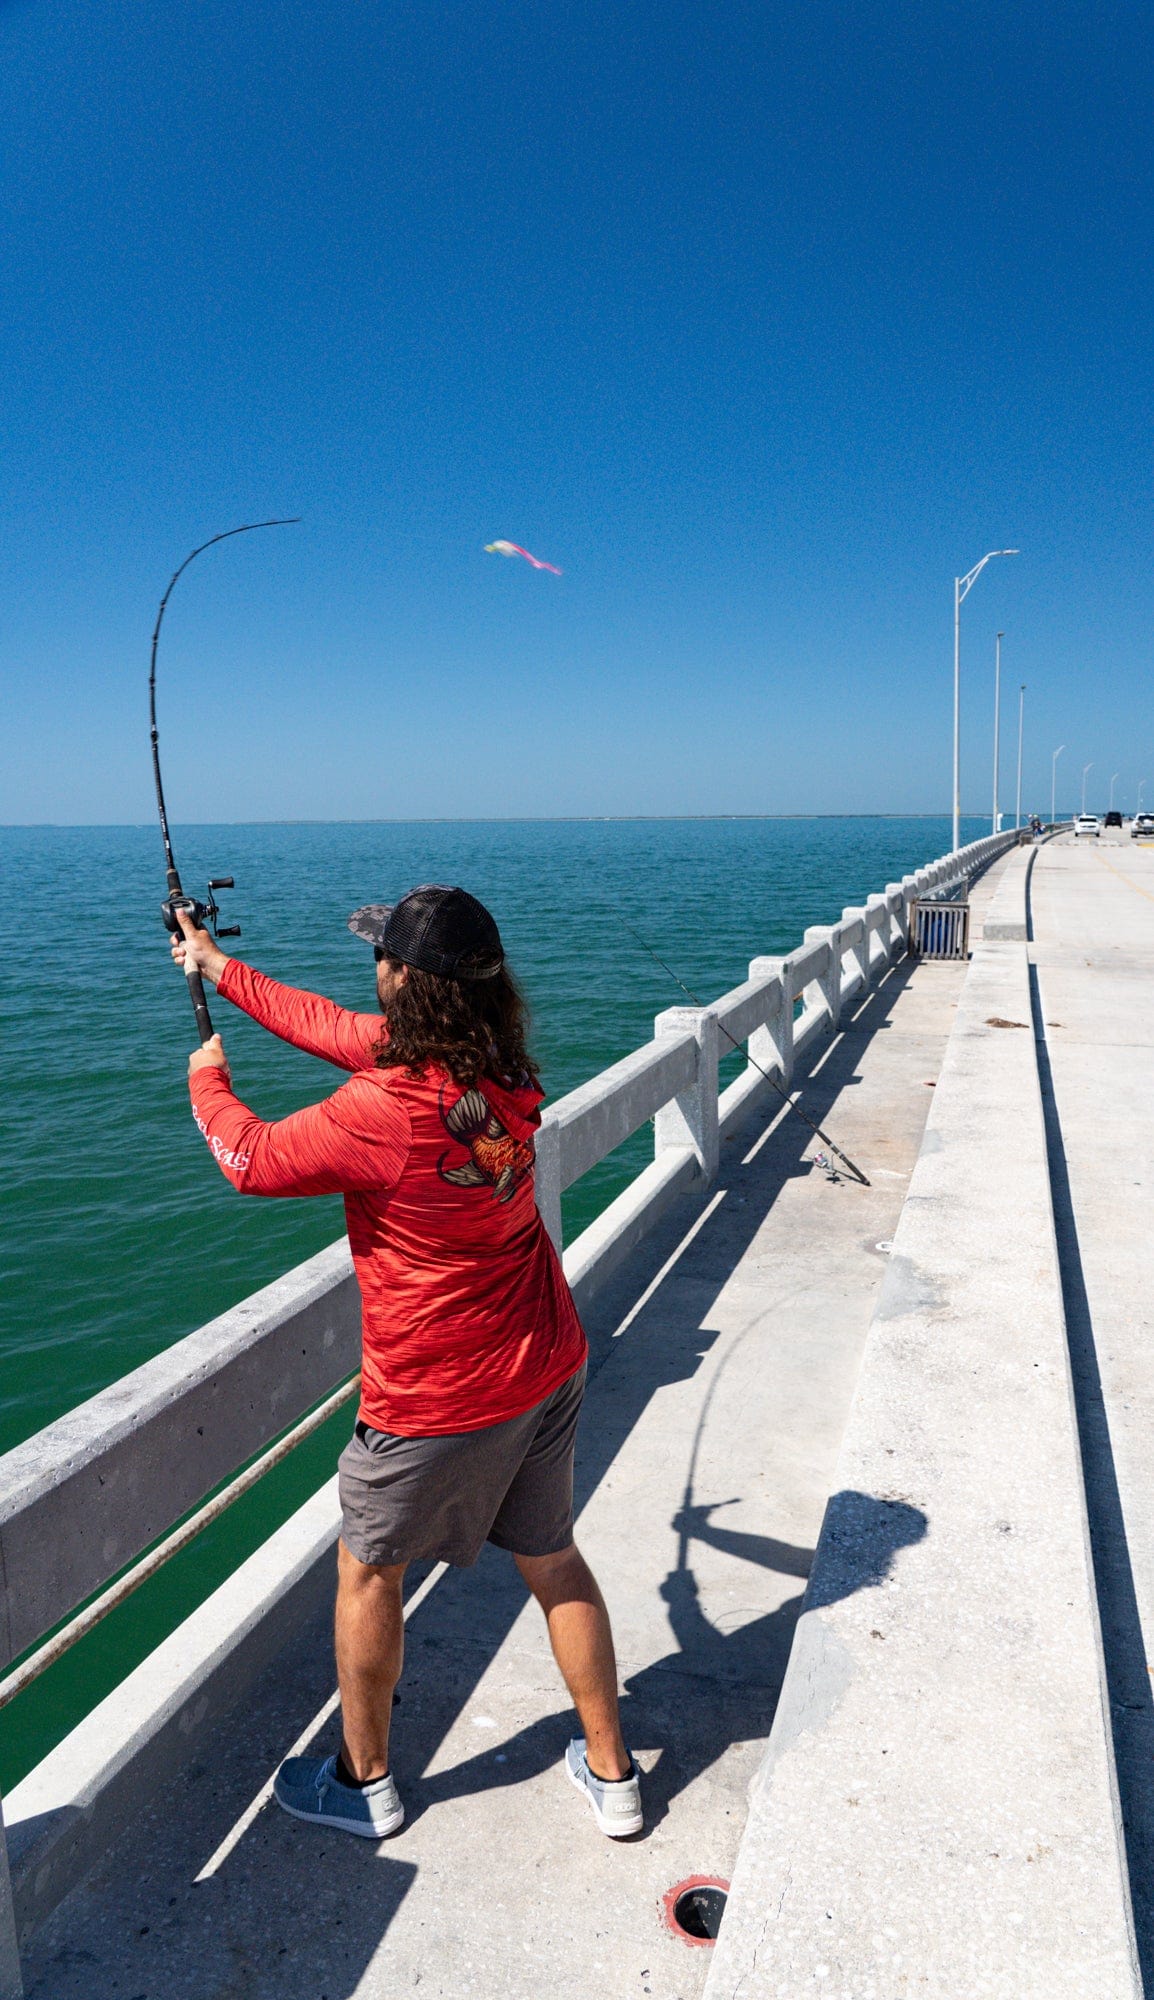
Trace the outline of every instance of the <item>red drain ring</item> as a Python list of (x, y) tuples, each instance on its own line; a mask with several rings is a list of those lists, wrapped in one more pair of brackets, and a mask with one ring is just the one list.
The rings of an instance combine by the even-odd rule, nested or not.
[(710, 1938), (696, 1938), (685, 1931), (678, 1922), (674, 1914), (676, 1903), (688, 1891), (701, 1888), (713, 1888), (728, 1896), (731, 1884), (722, 1878), (703, 1875), (695, 1875), (678, 1882), (666, 1892), (662, 1900), (663, 1920), (667, 1929), (684, 1945), (712, 1947), (717, 1940)]

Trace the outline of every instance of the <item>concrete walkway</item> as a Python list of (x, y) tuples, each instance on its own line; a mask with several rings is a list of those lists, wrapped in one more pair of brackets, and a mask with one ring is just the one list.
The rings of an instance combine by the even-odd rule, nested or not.
[(1154, 1994), (1154, 1516), (1154, 846), (1109, 833), (1099, 841), (1065, 839), (1040, 853), (1032, 884), (1032, 945), (1044, 1040), (1040, 1049), (1043, 1090), (1050, 1112), (1054, 1204), (1077, 1400), (1123, 1817), (1129, 1854), (1135, 1925), (1147, 1991)]
[[(831, 1180), (811, 1165), (807, 1132), (790, 1117), (726, 1145), (721, 1179), (704, 1213), (682, 1210), (596, 1314), (594, 1368), (579, 1448), (580, 1540), (602, 1581), (617, 1630), (627, 1735), (646, 1774), (647, 1832), (633, 1843), (607, 1843), (558, 1769), (573, 1720), (557, 1682), (541, 1623), (504, 1558), (489, 1550), (473, 1572), (449, 1572), (411, 1615), (394, 1760), (411, 1819), (381, 1848), (301, 1827), (258, 1799), (271, 1771), (332, 1694), (328, 1633), (307, 1631), (222, 1740), (36, 1942), (25, 1970), (29, 1996), (60, 2000), (376, 2000), (404, 1994), (567, 2000), (687, 2000), (702, 1993), (711, 1953), (675, 1938), (662, 1919), (665, 1892), (690, 1875), (731, 1876), (788, 1657), (805, 1577), (827, 1502), (864, 1341), (955, 1013), (964, 967), (898, 968), (834, 1043), (805, 1087), (804, 1102), (871, 1177), (870, 1190)], [(312, 1732), (320, 1751), (335, 1741), (331, 1717)], [(989, 879), (975, 891), (976, 922), (992, 889)]]

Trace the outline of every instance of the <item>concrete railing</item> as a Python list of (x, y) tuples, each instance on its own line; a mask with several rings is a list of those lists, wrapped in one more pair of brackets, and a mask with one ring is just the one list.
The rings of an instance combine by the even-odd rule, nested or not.
[[(820, 1038), (837, 1029), (844, 1013), (906, 949), (911, 907), (918, 898), (949, 890), (1018, 842), (1016, 832), (987, 837), (902, 879), (858, 908), (846, 908), (837, 924), (807, 929), (802, 946), (786, 957), (753, 959), (747, 980), (705, 1008), (675, 1007), (657, 1017), (654, 1040), (547, 1109), (537, 1139), (537, 1200), (546, 1228), (561, 1248), (561, 1194), (649, 1120), (655, 1120), (655, 1159), (565, 1253), (565, 1269), (580, 1306), (588, 1300), (679, 1193), (716, 1173), (719, 1142), (772, 1088), (765, 1072), (787, 1089)], [(745, 1045), (750, 1059), (744, 1072), (718, 1096), (717, 1062), (736, 1045)]]
[[(238, 1467), (293, 1423), (356, 1369), (359, 1349), (359, 1301), (346, 1246), (342, 1241), (180, 1342), (0, 1459), (0, 1563), (6, 1581), (0, 1666), (17, 1660)], [(766, 1074), (787, 1089), (855, 1001), (905, 952), (912, 902), (974, 875), (1017, 840), (1009, 833), (985, 838), (902, 879), (829, 925), (810, 929), (798, 950), (781, 958), (754, 957), (747, 980), (706, 1007), (676, 1007), (656, 1017), (654, 1039), (546, 1109), (537, 1141), (537, 1200), (545, 1225), (560, 1249), (562, 1193), (649, 1121), (654, 1123), (654, 1159), (564, 1253), (565, 1271), (579, 1305), (584, 1307), (682, 1192), (706, 1188), (717, 1173), (720, 1141), (773, 1089)], [(8, 1842), (18, 1931), (29, 1935), (115, 1835), (122, 1815), (139, 1812), (141, 1779), (157, 1784), (241, 1693), (268, 1655), (269, 1635), (315, 1596), (338, 1528), (334, 1481), (273, 1538), (281, 1555), (270, 1565), (268, 1543), (11, 1795)], [(742, 1074), (719, 1093), (718, 1062), (737, 1044), (750, 1058)], [(0, 1970), (5, 1931), (0, 1868)]]

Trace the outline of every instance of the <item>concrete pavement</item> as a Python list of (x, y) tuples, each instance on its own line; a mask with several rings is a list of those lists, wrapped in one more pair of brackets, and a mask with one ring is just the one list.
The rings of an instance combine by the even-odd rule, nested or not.
[[(1154, 1993), (1154, 1720), (1148, 1662), (1154, 1599), (1154, 1256), (1150, 1240), (1154, 848), (1109, 838), (1039, 849), (1026, 902), (1023, 857), (1012, 856), (975, 891), (973, 966), (899, 968), (829, 1049), (803, 1099), (874, 1181), (866, 1191), (814, 1171), (804, 1130), (788, 1118), (726, 1145), (722, 1176), (703, 1214), (683, 1204), (598, 1310), (580, 1463), (580, 1540), (600, 1576), (616, 1622), (627, 1733), (646, 1773), (647, 1832), (619, 1846), (603, 1840), (558, 1768), (571, 1723), (535, 1609), (496, 1553), (438, 1582), (412, 1613), (395, 1763), (411, 1820), (380, 1848), (295, 1825), (263, 1800), (269, 1774), (303, 1731), (324, 1751), (335, 1740), (326, 1621), (302, 1633), (253, 1700), (36, 1940), (25, 1968), (28, 1995), (56, 2000), (387, 2000), (405, 1993), (593, 2000), (712, 1997), (961, 2000), (1112, 2000), (1138, 1992), (1126, 1905), (1126, 1860), (1139, 1949)], [(664, 1894), (688, 1875), (734, 1876), (734, 1895), (716, 1952), (683, 1943), (664, 1924)], [(814, 1585), (795, 1647), (803, 1587), (821, 1529)], [(1126, 1854), (1115, 1826), (1114, 1749)]]

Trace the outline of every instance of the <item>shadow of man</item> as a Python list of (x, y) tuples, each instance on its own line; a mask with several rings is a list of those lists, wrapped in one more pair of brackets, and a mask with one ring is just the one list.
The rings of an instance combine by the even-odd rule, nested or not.
[[(771, 1611), (728, 1630), (710, 1620), (702, 1610), (700, 1586), (688, 1558), (693, 1540), (780, 1575), (805, 1577), (810, 1569), (810, 1551), (775, 1539), (726, 1529), (710, 1519), (726, 1502), (682, 1507), (671, 1523), (679, 1537), (678, 1561), (659, 1586), (677, 1646), (625, 1680), (621, 1712), (624, 1736), (635, 1750), (659, 1752), (642, 1788), (647, 1834), (666, 1816), (673, 1798), (690, 1786), (735, 1743), (768, 1738), (800, 1614), (884, 1582), (899, 1551), (924, 1537), (926, 1516), (911, 1504), (849, 1490), (834, 1495), (828, 1503), (812, 1585)], [(569, 1710), (539, 1719), (502, 1743), (420, 1783), (420, 1807), (539, 1776), (562, 1757), (575, 1720)]]

